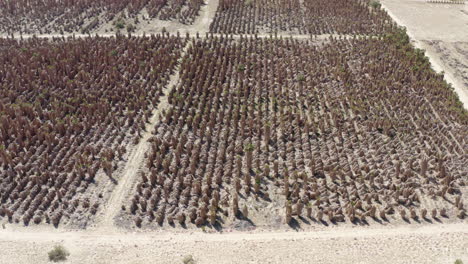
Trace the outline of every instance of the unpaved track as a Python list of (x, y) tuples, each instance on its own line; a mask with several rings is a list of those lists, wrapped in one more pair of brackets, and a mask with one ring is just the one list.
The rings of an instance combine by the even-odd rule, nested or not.
[(203, 34), (207, 32), (209, 32), (209, 27), (214, 17), (219, 4), (219, 0), (208, 0), (206, 5), (202, 6), (199, 17), (196, 20), (190, 31), (192, 34), (198, 32), (202, 33)]
[(149, 150), (150, 144), (148, 141), (154, 132), (155, 126), (160, 120), (160, 117), (163, 112), (169, 108), (168, 97), (171, 90), (178, 84), (179, 78), (179, 67), (181, 60), (184, 56), (191, 42), (187, 41), (186, 45), (182, 51), (177, 64), (173, 73), (170, 77), (169, 82), (163, 90), (163, 94), (159, 99), (159, 103), (156, 109), (153, 110), (150, 120), (138, 144), (134, 148), (133, 152), (129, 158), (123, 171), (123, 173), (117, 185), (105, 207), (105, 210), (101, 219), (97, 218), (97, 228), (102, 228), (107, 230), (115, 227), (114, 220), (125, 203), (125, 199), (130, 196), (129, 193), (133, 188), (138, 180), (139, 172), (144, 165), (145, 157), (145, 153)]
[[(17, 232), (8, 230), (0, 230), (0, 263), (47, 263), (46, 252), (56, 244), (63, 244), (71, 253), (68, 263), (182, 263), (183, 256), (190, 254), (200, 263), (453, 263), (457, 258), (468, 262), (468, 224), (425, 225), (417, 227), (412, 225), (388, 228), (351, 228), (331, 227), (325, 230), (313, 232), (279, 232), (206, 234), (201, 232), (185, 233), (161, 232), (144, 232), (134, 233), (81, 231), (69, 232), (45, 230)], [(19, 248), (28, 254), (14, 255), (15, 249)]]
[[(164, 88), (162, 97), (160, 95), (158, 107), (153, 110), (150, 120), (138, 144), (134, 147), (130, 156), (126, 164), (121, 177), (110, 198), (106, 203), (104, 211), (105, 212), (98, 214), (93, 230), (105, 230), (108, 232), (116, 228), (115, 219), (119, 214), (122, 209), (122, 205), (126, 204), (126, 199), (129, 198), (137, 183), (140, 169), (144, 167), (145, 153), (149, 150), (150, 144), (148, 141), (154, 131), (156, 125), (160, 120), (161, 113), (169, 108), (168, 99), (167, 97), (170, 91), (178, 84), (179, 78), (179, 63), (170, 77), (168, 85)], [(210, 0), (207, 4), (203, 6), (200, 15), (191, 27), (193, 31), (205, 33), (209, 31), (209, 26), (218, 6), (218, 0)], [(180, 63), (186, 51), (191, 44), (188, 40), (186, 45), (182, 51), (178, 61)], [(108, 34), (102, 37), (109, 37), (114, 35)], [(84, 35), (80, 35), (79, 37), (84, 37)], [(192, 32), (190, 34), (198, 34)], [(47, 37), (54, 37), (50, 35)]]

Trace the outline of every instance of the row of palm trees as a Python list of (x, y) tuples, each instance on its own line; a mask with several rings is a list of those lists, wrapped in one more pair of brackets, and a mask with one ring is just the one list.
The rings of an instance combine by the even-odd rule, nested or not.
[(249, 34), (275, 32), (290, 32), (304, 34), (327, 34), (331, 33), (342, 34), (369, 34), (374, 35), (386, 32), (392, 27), (391, 20), (386, 12), (377, 7), (369, 7), (370, 1), (358, 1), (336, 0), (331, 1), (321, 0), (308, 0), (302, 1), (296, 0), (292, 1), (286, 0), (249, 0), (245, 1), (227, 0), (220, 0), (220, 2), (214, 19), (210, 27), (210, 31), (216, 33)]
[(58, 224), (63, 216), (72, 217), (77, 208), (83, 214), (95, 214), (101, 201), (100, 197), (85, 193), (89, 188), (96, 185), (97, 176), (105, 175), (103, 183), (116, 177), (114, 172), (129, 146), (139, 141), (142, 133), (177, 62), (186, 41), (178, 37), (157, 35), (140, 38), (115, 38), (55, 39), (51, 40), (37, 39), (20, 40), (0, 39), (0, 97), (5, 99), (0, 102), (1, 121), (0, 130), (0, 217), (7, 217), (11, 221), (23, 221), (26, 225), (32, 220), (36, 223), (43, 221)]
[(243, 211), (252, 216), (257, 214), (251, 210), (261, 200), (284, 204), (286, 222), (301, 221), (300, 215), (318, 221), (351, 221), (424, 219), (430, 216), (464, 217), (462, 189), (466, 182), (467, 116), (450, 87), (432, 70), (423, 54), (412, 49), (403, 31), (398, 30), (381, 38), (332, 38), (323, 43), (285, 39), (244, 38), (237, 40), (215, 37), (194, 41), (180, 65), (180, 83), (169, 94), (170, 107), (158, 124), (141, 178), (129, 207), (138, 226), (155, 223), (176, 225), (175, 218), (182, 224), (211, 225), (226, 223), (234, 217), (246, 217)]

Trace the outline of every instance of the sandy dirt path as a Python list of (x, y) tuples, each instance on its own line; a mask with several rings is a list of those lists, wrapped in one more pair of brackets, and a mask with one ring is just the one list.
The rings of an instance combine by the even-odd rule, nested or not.
[(96, 219), (96, 227), (108, 230), (115, 227), (114, 219), (122, 209), (122, 205), (126, 204), (125, 201), (130, 195), (139, 178), (138, 179), (140, 169), (144, 167), (145, 153), (149, 150), (150, 144), (149, 139), (152, 135), (155, 129), (155, 125), (159, 122), (162, 113), (169, 108), (168, 97), (171, 90), (178, 84), (179, 78), (179, 65), (187, 50), (192, 43), (188, 40), (179, 57), (178, 63), (170, 77), (169, 82), (163, 90), (163, 95), (160, 96), (158, 106), (153, 110), (152, 115), (138, 144), (134, 148), (133, 152), (129, 158), (126, 164), (121, 177), (115, 189), (112, 193), (110, 198), (105, 206), (105, 210), (102, 215)]
[[(0, 230), (0, 263), (47, 263), (47, 253), (54, 245), (63, 244), (71, 253), (67, 263), (181, 263), (184, 255), (191, 255), (199, 263), (453, 263), (457, 258), (468, 262), (468, 224), (425, 225), (417, 227), (413, 225), (388, 228), (342, 228), (338, 227), (314, 232), (295, 232), (223, 233), (207, 234), (199, 231), (190, 233), (156, 232), (123, 233), (119, 232), (60, 231), (46, 230), (16, 232), (8, 229)], [(18, 248), (22, 249), (26, 254), (18, 254)]]
[(203, 34), (207, 32), (209, 32), (209, 28), (211, 23), (215, 16), (215, 14), (219, 4), (219, 0), (208, 0), (206, 4), (207, 5), (202, 6), (200, 13), (200, 15), (196, 20), (194, 24), (190, 28), (190, 33), (194, 33), (199, 32)]

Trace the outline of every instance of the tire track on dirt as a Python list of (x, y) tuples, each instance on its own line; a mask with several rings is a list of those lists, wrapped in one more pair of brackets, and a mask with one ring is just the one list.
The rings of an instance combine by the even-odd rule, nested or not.
[(163, 95), (160, 97), (158, 106), (153, 111), (149, 122), (146, 126), (145, 132), (143, 133), (139, 142), (134, 148), (134, 150), (129, 157), (119, 181), (106, 204), (102, 219), (96, 219), (97, 227), (106, 229), (114, 227), (114, 219), (118, 214), (125, 200), (133, 189), (138, 179), (138, 173), (144, 165), (145, 155), (151, 145), (148, 141), (154, 132), (156, 124), (160, 121), (161, 115), (170, 106), (168, 102), (168, 96), (170, 92), (179, 83), (179, 71), (180, 63), (186, 53), (192, 42), (188, 39), (179, 57), (178, 62), (173, 74), (170, 77), (169, 82), (163, 90)]

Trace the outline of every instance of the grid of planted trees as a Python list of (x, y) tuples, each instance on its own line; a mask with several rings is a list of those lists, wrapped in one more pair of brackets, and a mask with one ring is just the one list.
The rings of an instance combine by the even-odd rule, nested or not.
[(21, 32), (26, 34), (37, 33), (56, 33), (60, 32), (71, 33), (80, 31), (85, 32), (89, 32), (95, 29), (100, 25), (108, 22), (118, 17), (127, 17), (134, 18), (139, 14), (143, 14), (147, 19), (154, 18), (165, 20), (176, 20), (184, 24), (189, 24), (193, 23), (203, 4), (203, 0), (113, 0), (109, 1), (99, 0), (95, 1), (85, 0), (62, 1), (56, 0), (17, 0), (13, 1), (5, 0), (0, 0), (0, 32), (15, 33)]
[(322, 43), (289, 39), (255, 38), (230, 39), (213, 37), (203, 40), (193, 40), (181, 64), (179, 85), (169, 93), (170, 107), (156, 127), (155, 135), (150, 139), (151, 147), (133, 196), (123, 208), (137, 226), (176, 225), (224, 225), (237, 218), (247, 219), (255, 213), (252, 204), (263, 202), (280, 204), (280, 211), (287, 223), (311, 221), (323, 222), (420, 221), (465, 215), (462, 195), (467, 173), (468, 116), (451, 88), (443, 81), (443, 77), (433, 72), (422, 52), (413, 49), (404, 32), (397, 30), (391, 34), (378, 38), (331, 39)]
[[(162, 90), (168, 82), (185, 42), (181, 37), (157, 36), (138, 38), (111, 38), (59, 39), (47, 40), (34, 38), (26, 40), (0, 39), (0, 219), (27, 224), (45, 222), (57, 225), (64, 219), (68, 220), (74, 215), (94, 215), (103, 202), (104, 183), (118, 179), (114, 172), (125, 155), (128, 146), (138, 142), (141, 134), (158, 103)], [(100, 186), (96, 186), (98, 177), (102, 179)], [(92, 187), (98, 190), (94, 193), (88, 191)]]
[(210, 31), (214, 33), (243, 34), (286, 32), (305, 34), (375, 34), (386, 32), (391, 25), (390, 19), (386, 12), (376, 6), (373, 7), (370, 1), (352, 0), (306, 0), (302, 1), (296, 0), (247, 0), (243, 1), (233, 0), (220, 0), (219, 5), (214, 20), (210, 26)]

